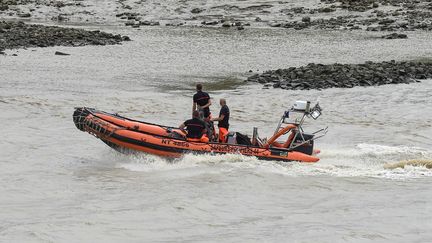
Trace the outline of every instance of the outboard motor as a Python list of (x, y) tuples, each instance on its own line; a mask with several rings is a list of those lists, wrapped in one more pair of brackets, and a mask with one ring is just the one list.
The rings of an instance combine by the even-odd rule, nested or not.
[[(296, 151), (301, 152), (306, 154), (311, 155), (313, 154), (314, 142), (314, 136), (315, 135), (302, 133), (303, 134), (300, 134), (294, 139), (293, 144), (293, 151)], [(307, 143), (304, 143), (304, 141), (307, 141)], [(294, 147), (298, 145), (301, 145), (297, 147)]]

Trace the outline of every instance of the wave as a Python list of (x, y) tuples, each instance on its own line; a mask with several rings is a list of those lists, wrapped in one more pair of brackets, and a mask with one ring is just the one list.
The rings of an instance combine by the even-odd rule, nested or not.
[[(432, 176), (432, 160), (427, 160), (432, 157), (432, 152), (422, 148), (401, 146), (391, 146), (372, 144), (359, 144), (354, 147), (348, 148), (330, 148), (324, 149), (320, 155), (321, 159), (318, 163), (312, 164), (295, 162), (291, 163), (274, 161), (261, 161), (254, 157), (250, 157), (237, 154), (215, 155), (208, 154), (204, 155), (200, 155), (188, 154), (179, 159), (170, 160), (155, 156), (143, 154), (130, 156), (120, 155), (116, 160), (115, 167), (135, 172), (148, 172), (157, 173), (165, 171), (181, 172), (181, 171), (189, 173), (182, 173), (191, 176), (208, 173), (244, 172), (255, 174), (276, 174), (286, 176), (321, 176), (344, 177), (368, 177), (394, 179), (412, 179)], [(424, 162), (407, 162), (402, 166), (401, 161), (428, 161), (428, 163)]]
[(421, 159), (419, 160), (415, 160), (401, 161), (397, 163), (390, 163), (385, 165), (384, 168), (389, 169), (405, 168), (405, 167), (409, 166), (420, 167), (424, 167), (428, 169), (432, 169), (432, 160)]

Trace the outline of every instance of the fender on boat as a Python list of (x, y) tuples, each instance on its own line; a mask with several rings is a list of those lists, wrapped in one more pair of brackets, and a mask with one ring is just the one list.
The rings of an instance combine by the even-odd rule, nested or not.
[(288, 155), (288, 157), (290, 160), (306, 162), (310, 163), (314, 163), (319, 161), (319, 158), (309, 155), (299, 152), (295, 151), (291, 151)]

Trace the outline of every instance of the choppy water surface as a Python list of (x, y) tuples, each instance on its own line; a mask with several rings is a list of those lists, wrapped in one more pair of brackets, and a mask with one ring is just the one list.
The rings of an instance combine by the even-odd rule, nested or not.
[[(369, 60), (413, 59), (432, 56), (431, 34), (412, 33), (410, 39), (389, 41), (373, 38), (371, 33), (313, 32), (289, 32), (277, 30), (248, 30), (241, 32), (226, 30), (183, 28), (150, 28), (128, 33), (135, 40), (120, 46), (69, 48), (64, 47), (8, 51), (19, 56), (0, 56), (0, 103), (3, 137), (0, 141), (0, 242), (77, 242), (242, 241), (349, 242), (367, 241), (388, 242), (430, 242), (432, 238), (431, 170), (412, 166), (391, 170), (383, 168), (385, 164), (408, 159), (431, 159), (432, 114), (432, 80), (416, 84), (316, 91), (286, 91), (277, 89), (263, 90), (260, 85), (243, 83), (246, 72), (303, 65), (309, 63), (356, 63)], [(188, 156), (173, 162), (145, 155), (135, 157), (118, 154), (96, 139), (74, 128), (71, 117), (74, 106), (89, 106), (152, 122), (176, 126), (189, 117), (194, 83), (202, 80), (215, 99), (226, 97), (232, 112), (232, 129), (251, 134), (252, 126), (258, 126), (262, 137), (271, 134), (281, 113), (299, 99), (319, 101), (324, 110), (323, 116), (315, 123), (307, 124), (310, 130), (328, 125), (330, 132), (316, 144), (322, 150), (321, 161), (316, 164), (265, 162), (237, 155), (215, 156)], [(72, 56), (53, 56), (56, 50), (67, 52)], [(214, 105), (212, 109), (216, 113), (218, 106)], [(119, 31), (108, 27), (108, 31)]]

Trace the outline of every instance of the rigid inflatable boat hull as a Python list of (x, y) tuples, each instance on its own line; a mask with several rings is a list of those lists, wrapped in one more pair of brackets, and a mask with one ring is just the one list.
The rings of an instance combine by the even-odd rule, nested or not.
[(188, 141), (177, 136), (181, 131), (176, 128), (160, 126), (155, 124), (140, 122), (116, 115), (98, 111), (88, 108), (77, 108), (73, 115), (74, 122), (78, 129), (85, 131), (95, 136), (114, 149), (123, 153), (129, 153), (133, 151), (137, 151), (170, 158), (178, 158), (187, 153), (202, 154), (206, 153), (217, 154), (233, 154), (237, 153), (247, 156), (254, 156), (259, 159), (268, 160), (316, 162), (320, 159), (316, 157), (296, 151), (288, 151), (287, 149), (271, 147), (267, 148), (252, 146), (235, 144), (194, 142)]

